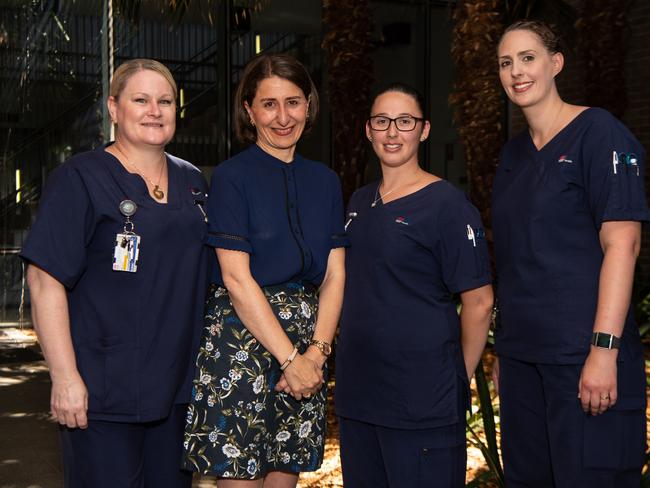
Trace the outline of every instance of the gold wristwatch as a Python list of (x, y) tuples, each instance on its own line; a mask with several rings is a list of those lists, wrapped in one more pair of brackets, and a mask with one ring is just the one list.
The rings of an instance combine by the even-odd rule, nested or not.
[(316, 347), (324, 356), (328, 357), (331, 353), (331, 346), (328, 342), (312, 339), (309, 345), (312, 346)]

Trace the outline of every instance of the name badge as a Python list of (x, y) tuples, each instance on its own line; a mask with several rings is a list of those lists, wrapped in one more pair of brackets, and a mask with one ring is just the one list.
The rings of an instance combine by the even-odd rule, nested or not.
[(135, 273), (137, 268), (139, 253), (140, 236), (134, 233), (134, 224), (129, 218), (134, 215), (137, 210), (137, 205), (132, 201), (127, 199), (120, 202), (119, 207), (120, 212), (125, 216), (125, 220), (123, 233), (117, 233), (116, 236), (112, 269), (115, 271), (130, 272)]
[(136, 272), (137, 268), (139, 253), (140, 236), (132, 233), (118, 233), (116, 236), (115, 246), (113, 260), (113, 271)]

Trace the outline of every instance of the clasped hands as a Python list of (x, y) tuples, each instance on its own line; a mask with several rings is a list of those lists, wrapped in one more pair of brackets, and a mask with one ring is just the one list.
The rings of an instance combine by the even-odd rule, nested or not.
[(297, 354), (293, 361), (286, 367), (274, 389), (279, 392), (282, 391), (293, 396), (297, 401), (303, 398), (309, 398), (320, 390), (324, 382), (323, 369), (326, 359), (319, 351), (310, 347), (302, 354)]

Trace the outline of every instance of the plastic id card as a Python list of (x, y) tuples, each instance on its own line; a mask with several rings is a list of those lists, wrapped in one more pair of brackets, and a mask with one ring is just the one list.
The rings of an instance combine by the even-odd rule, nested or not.
[(115, 247), (113, 261), (113, 271), (136, 272), (137, 268), (139, 253), (140, 236), (132, 233), (118, 233), (116, 236)]

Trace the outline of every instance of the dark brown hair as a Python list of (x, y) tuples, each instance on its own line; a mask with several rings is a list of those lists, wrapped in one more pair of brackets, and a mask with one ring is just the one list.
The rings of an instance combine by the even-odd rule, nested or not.
[(412, 97), (415, 101), (418, 108), (422, 114), (422, 118), (427, 118), (424, 108), (425, 106), (423, 98), (419, 92), (412, 86), (401, 82), (393, 82), (382, 87), (374, 93), (370, 107), (371, 111), (376, 100), (379, 96), (389, 92), (398, 92)]
[(319, 97), (315, 86), (305, 67), (293, 57), (285, 54), (259, 54), (246, 65), (237, 89), (234, 102), (234, 116), (235, 134), (238, 140), (243, 143), (254, 143), (257, 139), (257, 133), (244, 106), (244, 102), (251, 106), (260, 82), (265, 79), (275, 76), (287, 80), (299, 87), (308, 101), (309, 105), (304, 134), (309, 131), (318, 114), (319, 106)]
[(519, 30), (526, 30), (536, 34), (550, 54), (563, 53), (563, 46), (560, 38), (549, 25), (542, 21), (538, 20), (519, 20), (507, 27), (501, 37), (499, 44), (506, 34), (512, 31)]

